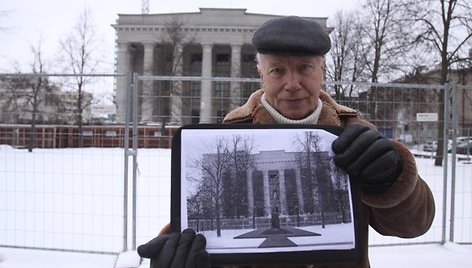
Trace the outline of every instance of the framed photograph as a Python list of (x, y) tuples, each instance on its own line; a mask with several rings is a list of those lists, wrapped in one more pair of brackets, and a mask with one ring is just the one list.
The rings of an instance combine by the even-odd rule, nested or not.
[(359, 186), (343, 171), (334, 164), (331, 144), (344, 129), (332, 126), (227, 124), (209, 125), (199, 125), (184, 126), (174, 135), (172, 147), (171, 228), (179, 232), (189, 227), (205, 236), (212, 263), (216, 265), (258, 263), (300, 263), (354, 261), (360, 256), (357, 222), (359, 218)]

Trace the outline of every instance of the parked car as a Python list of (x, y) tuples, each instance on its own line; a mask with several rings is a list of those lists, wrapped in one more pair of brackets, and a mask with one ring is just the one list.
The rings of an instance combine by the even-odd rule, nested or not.
[[(456, 138), (456, 153), (461, 154), (467, 154), (467, 152), (471, 153), (472, 141), (472, 137), (465, 136), (461, 136)], [(449, 148), (448, 152), (450, 153), (452, 152), (452, 148)]]
[(472, 142), (460, 142), (462, 143), (458, 143), (456, 147), (456, 153), (459, 154), (465, 154), (469, 155), (472, 154)]
[(472, 137), (466, 136), (460, 136), (456, 138), (457, 144), (464, 143), (472, 143)]
[[(436, 152), (437, 148), (437, 141), (435, 141), (429, 140), (431, 141), (427, 141), (426, 144), (423, 145), (423, 151), (430, 152)], [(448, 140), (448, 151), (450, 151), (452, 147), (452, 140)]]
[(423, 145), (423, 151), (430, 152), (435, 152), (437, 148), (437, 141), (427, 141), (426, 144)]

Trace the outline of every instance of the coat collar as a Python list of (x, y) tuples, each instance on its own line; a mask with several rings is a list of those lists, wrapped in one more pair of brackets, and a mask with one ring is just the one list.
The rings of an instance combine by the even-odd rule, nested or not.
[[(274, 120), (262, 105), (260, 100), (263, 93), (264, 93), (263, 89), (259, 89), (250, 95), (247, 102), (241, 106), (228, 113), (223, 122), (226, 123), (232, 123), (251, 122), (257, 124), (275, 124)], [(320, 91), (320, 98), (324, 104), (319, 119), (318, 124), (323, 125), (335, 125), (340, 126), (341, 124), (339, 116), (357, 116), (357, 111), (348, 107), (336, 103), (325, 91)]]

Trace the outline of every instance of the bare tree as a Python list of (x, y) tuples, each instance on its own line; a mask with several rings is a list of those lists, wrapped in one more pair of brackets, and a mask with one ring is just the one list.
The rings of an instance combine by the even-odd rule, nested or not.
[(402, 1), (386, 0), (366, 0), (363, 6), (363, 14), (365, 19), (363, 26), (364, 45), (366, 49), (365, 58), (365, 63), (370, 75), (371, 82), (378, 82), (381, 77), (388, 79), (392, 75), (397, 76), (402, 69), (403, 62), (408, 52), (412, 47), (411, 36), (411, 30), (405, 19), (407, 14), (404, 10), (406, 5)]
[(253, 169), (253, 159), (252, 152), (254, 147), (252, 140), (248, 137), (244, 137), (240, 135), (232, 135), (231, 147), (226, 150), (231, 160), (229, 170), (230, 174), (229, 178), (225, 182), (225, 193), (224, 210), (227, 215), (238, 217), (248, 215), (248, 205), (249, 201), (247, 199), (247, 180), (241, 179), (246, 177), (246, 171)]
[(206, 218), (215, 219), (216, 223), (217, 236), (221, 237), (221, 219), (223, 216), (230, 217), (247, 217), (249, 208), (248, 205), (246, 180), (240, 180), (246, 177), (245, 171), (252, 167), (252, 157), (251, 152), (253, 148), (252, 139), (248, 137), (244, 137), (240, 135), (234, 135), (231, 139), (222, 136), (215, 138), (212, 144), (206, 147), (213, 148), (213, 152), (203, 154), (201, 158), (194, 161), (193, 167), (201, 171), (202, 175), (201, 178), (187, 178), (197, 183), (197, 189), (195, 193), (187, 199), (197, 203), (189, 206), (189, 213), (202, 218)]
[(224, 176), (226, 176), (228, 171), (228, 164), (230, 159), (227, 148), (227, 140), (223, 137), (218, 137), (214, 142), (213, 146), (216, 153), (205, 154), (201, 159), (197, 161), (195, 166), (201, 168), (202, 172), (202, 177), (200, 183), (200, 192), (204, 199), (209, 200), (211, 206), (212, 214), (212, 218), (215, 218), (216, 222), (217, 236), (221, 237), (221, 225), (222, 207), (224, 188)]
[[(38, 108), (41, 101), (40, 95), (43, 88), (47, 83), (46, 78), (41, 76), (36, 76), (29, 84), (31, 89), (31, 93), (28, 99), (31, 109), (31, 127), (29, 135), (28, 151), (31, 153), (34, 147), (36, 132), (36, 123), (38, 112)], [(33, 73), (40, 74), (46, 73), (45, 72), (44, 62), (42, 58), (41, 43), (39, 43), (37, 47), (32, 47), (32, 52), (34, 55), (34, 60), (32, 65), (32, 69)]]
[[(165, 22), (165, 28), (163, 34), (158, 37), (160, 43), (165, 44), (161, 53), (164, 55), (168, 54), (172, 56), (172, 63), (169, 75), (174, 76), (183, 76), (183, 55), (185, 46), (193, 43), (195, 39), (195, 34), (191, 34), (189, 31), (185, 31), (186, 24), (188, 23), (179, 16), (172, 16), (169, 20)], [(182, 81), (176, 81), (171, 82), (169, 91), (170, 91), (169, 105), (170, 109), (170, 118), (169, 120), (171, 124), (180, 125), (182, 124), (182, 109), (184, 105), (182, 101), (182, 96), (183, 86)], [(150, 104), (149, 107), (153, 107), (155, 105)]]
[(93, 78), (84, 76), (86, 74), (92, 74), (96, 72), (99, 61), (95, 54), (99, 45), (95, 31), (95, 27), (92, 22), (91, 11), (88, 9), (84, 9), (81, 14), (75, 26), (70, 33), (60, 43), (66, 58), (65, 61), (67, 65), (66, 69), (74, 74), (74, 87), (77, 92), (77, 97), (75, 110), (76, 122), (78, 129), (79, 147), (83, 147), (83, 139), (82, 135), (83, 123), (83, 113), (85, 108), (91, 105), (91, 100), (84, 97), (84, 92), (86, 85), (90, 84)]
[[(325, 227), (327, 213), (334, 213), (341, 215), (342, 219), (347, 221), (346, 215), (343, 214), (346, 207), (345, 201), (348, 196), (346, 184), (346, 177), (340, 176), (336, 173), (332, 159), (330, 159), (327, 151), (321, 150), (321, 136), (316, 133), (308, 131), (301, 137), (297, 135), (295, 138), (296, 143), (301, 147), (298, 157), (300, 167), (304, 174), (302, 179), (304, 199), (308, 197), (308, 207), (306, 202), (305, 204), (306, 212), (319, 212), (322, 227)], [(343, 200), (338, 200), (341, 196)]]
[[(331, 34), (332, 38), (333, 47), (330, 52), (329, 57), (330, 64), (328, 64), (327, 73), (328, 77), (334, 81), (357, 81), (363, 73), (365, 64), (361, 63), (364, 59), (362, 50), (363, 50), (361, 34), (362, 24), (357, 16), (357, 12), (347, 12), (338, 11), (334, 18), (334, 29)], [(339, 100), (344, 97), (350, 98), (353, 96), (354, 86), (346, 86), (336, 84), (338, 85), (334, 85), (334, 92), (337, 100)]]
[(322, 183), (321, 181), (327, 177), (321, 178), (318, 173), (323, 172), (323, 164), (317, 156), (320, 149), (319, 144), (321, 137), (315, 133), (307, 131), (302, 138), (298, 136), (295, 139), (302, 149), (299, 155), (299, 160), (302, 170), (305, 170), (305, 182), (307, 187), (303, 187), (305, 191), (303, 196), (311, 196), (310, 205), (305, 207), (309, 209), (313, 208), (313, 212), (318, 209), (321, 216), (321, 222), (322, 228), (325, 228), (325, 201), (326, 203), (324, 188), (320, 189)]
[[(407, 1), (409, 9), (409, 13), (412, 18), (410, 23), (419, 28), (419, 32), (416, 38), (417, 41), (422, 43), (432, 50), (436, 52), (441, 71), (439, 84), (443, 85), (447, 83), (449, 79), (448, 75), (451, 68), (454, 64), (465, 60), (469, 48), (472, 42), (472, 5), (469, 1), (451, 0), (423, 0), (421, 1)], [(438, 143), (435, 160), (435, 166), (442, 166), (444, 149), (443, 148), (445, 139), (444, 134), (444, 124), (438, 124)], [(439, 121), (444, 123), (444, 105), (440, 105), (439, 111)], [(448, 100), (444, 100), (444, 89), (439, 91), (439, 102), (442, 104)]]
[(19, 115), (23, 106), (20, 96), (23, 96), (23, 92), (18, 89), (26, 89), (26, 80), (24, 77), (20, 77), (8, 78), (2, 77), (1, 82), (2, 86), (0, 96), (1, 116), (2, 114), (1, 121), (2, 123), (13, 124), (18, 123)]

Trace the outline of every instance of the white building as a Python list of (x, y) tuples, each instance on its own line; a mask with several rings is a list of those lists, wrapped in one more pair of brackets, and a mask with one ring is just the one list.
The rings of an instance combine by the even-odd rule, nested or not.
[[(139, 83), (138, 92), (138, 120), (142, 123), (162, 123), (178, 125), (193, 123), (215, 123), (222, 119), (226, 113), (245, 100), (250, 93), (259, 88), (258, 80), (246, 82), (225, 80), (216, 81), (211, 77), (244, 78), (258, 78), (254, 58), (255, 52), (250, 43), (255, 30), (266, 21), (281, 16), (246, 13), (246, 9), (221, 9), (201, 8), (199, 12), (191, 13), (149, 14), (119, 14), (117, 21), (113, 26), (116, 31), (118, 47), (116, 69), (117, 74), (134, 72), (148, 76), (185, 76), (187, 79), (177, 81), (145, 80)], [(130, 100), (126, 93), (128, 86), (127, 78), (121, 77), (116, 80), (117, 122), (124, 122), (126, 113), (126, 105)], [(327, 18), (309, 18), (317, 21), (326, 28)]]

